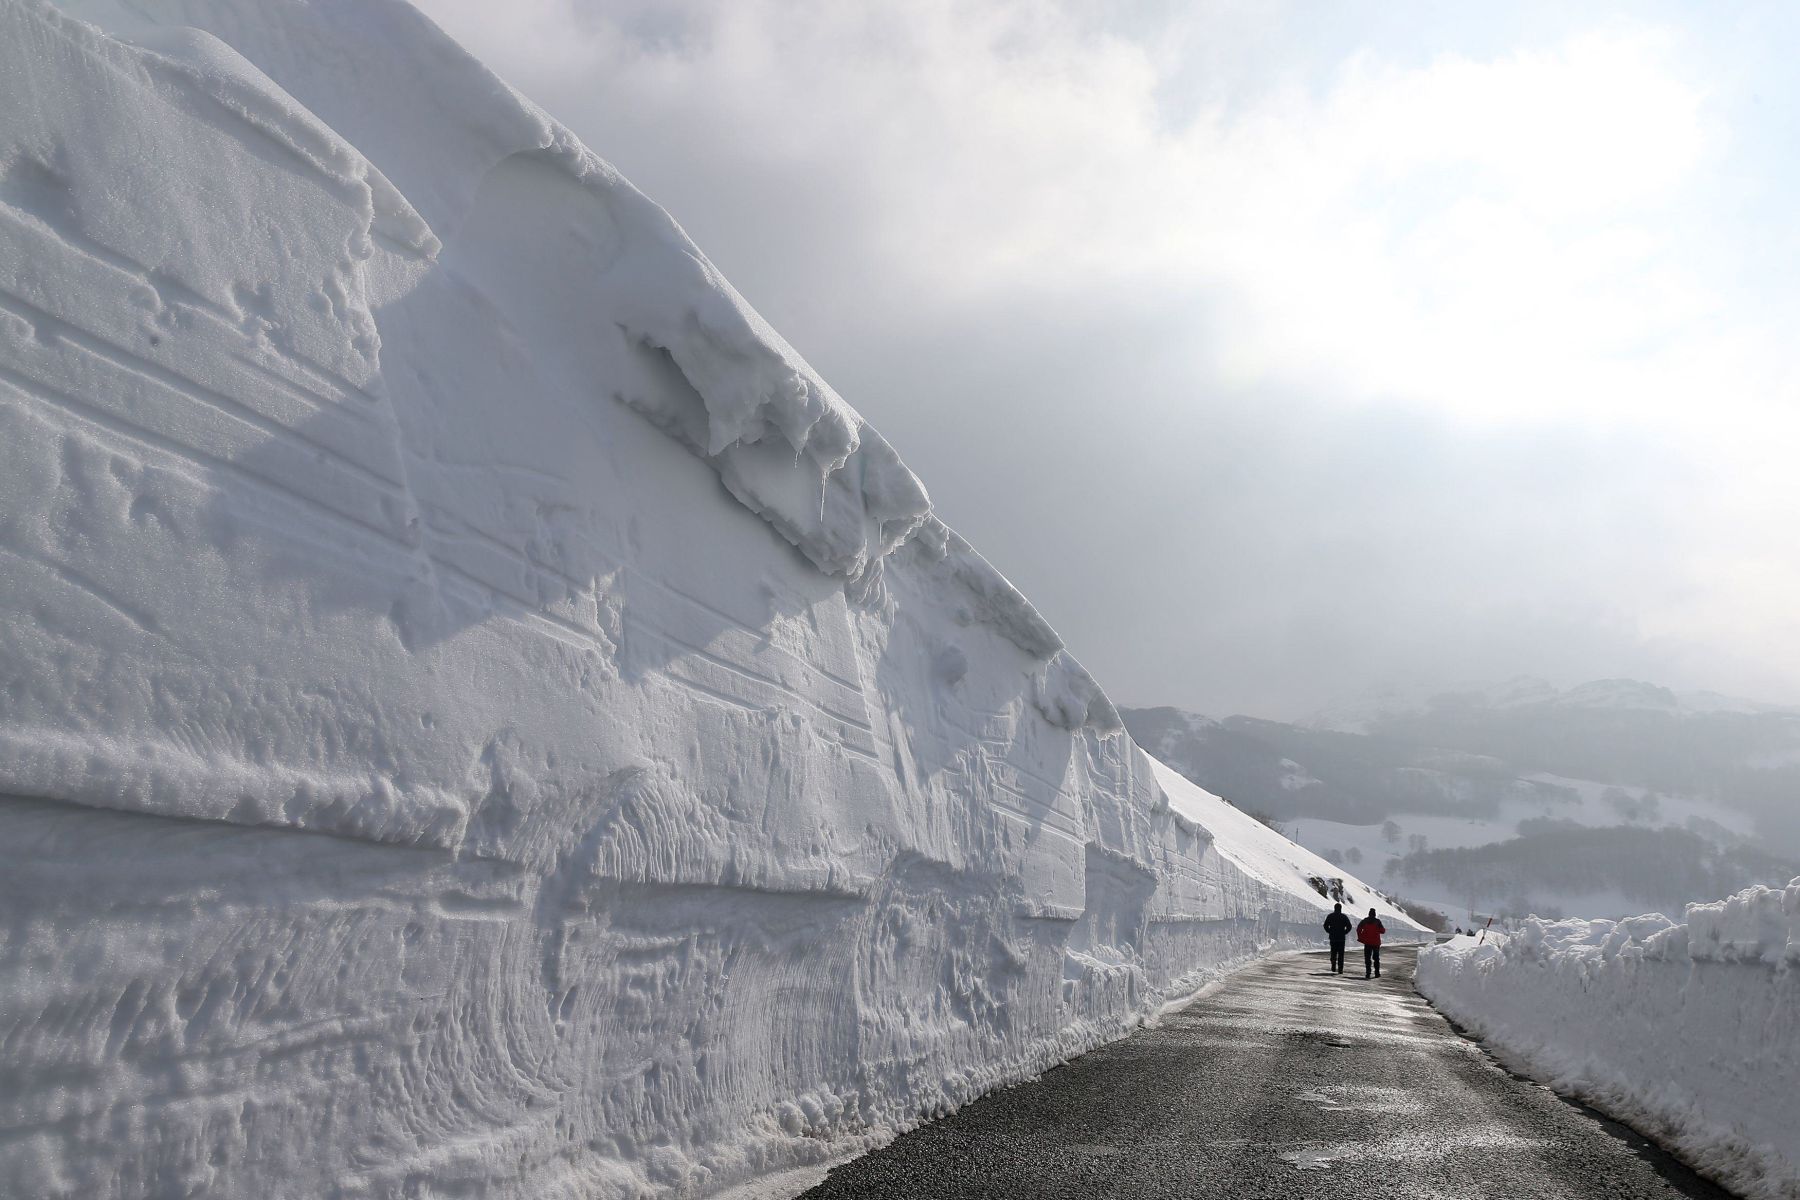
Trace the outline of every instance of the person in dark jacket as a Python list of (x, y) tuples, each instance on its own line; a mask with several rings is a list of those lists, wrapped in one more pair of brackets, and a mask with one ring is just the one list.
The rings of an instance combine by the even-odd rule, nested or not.
[(1385, 933), (1385, 927), (1376, 914), (1376, 910), (1371, 908), (1367, 916), (1356, 925), (1357, 940), (1364, 946), (1365, 970), (1365, 978), (1380, 977), (1380, 947), (1382, 937)]
[(1343, 913), (1341, 903), (1334, 905), (1334, 910), (1325, 920), (1323, 925), (1329, 939), (1331, 970), (1340, 974), (1344, 972), (1344, 963), (1346, 939), (1352, 929), (1352, 921)]

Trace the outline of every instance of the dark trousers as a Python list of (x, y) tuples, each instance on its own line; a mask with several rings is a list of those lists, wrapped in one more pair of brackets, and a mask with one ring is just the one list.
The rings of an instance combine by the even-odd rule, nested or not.
[(1365, 977), (1369, 977), (1371, 973), (1376, 977), (1380, 977), (1380, 947), (1376, 945), (1364, 945)]
[(1331, 937), (1329, 941), (1331, 970), (1336, 973), (1343, 973), (1345, 956), (1345, 939), (1338, 937)]

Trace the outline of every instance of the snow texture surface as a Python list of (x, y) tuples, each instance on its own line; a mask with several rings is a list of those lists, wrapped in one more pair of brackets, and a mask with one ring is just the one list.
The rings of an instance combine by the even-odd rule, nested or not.
[(1243, 960), (1315, 939), (1327, 903), (1305, 880), (1336, 871), (1143, 756), (1099, 687), (1005, 577), (932, 515), (925, 490), (884, 441), (745, 304), (662, 210), (408, 7), (378, 0), (168, 0), (156, 4), (0, 2), (0, 1194), (19, 1197), (690, 1196), (844, 1154), (1119, 1034)]
[(1684, 924), (1657, 913), (1624, 920), (1527, 920), (1516, 934), (1461, 937), (1420, 954), (1417, 989), (1445, 1014), (1481, 1036), (1510, 1064), (1637, 1126), (1742, 1195), (1784, 1200), (1800, 1197), (1800, 878), (1781, 890), (1755, 886), (1720, 902), (1688, 905)]

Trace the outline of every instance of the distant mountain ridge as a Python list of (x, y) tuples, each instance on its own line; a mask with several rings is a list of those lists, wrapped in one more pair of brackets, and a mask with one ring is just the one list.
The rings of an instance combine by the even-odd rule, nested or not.
[(1278, 819), (1317, 817), (1351, 823), (1379, 821), (1397, 811), (1477, 816), (1493, 815), (1502, 799), (1540, 796), (1557, 791), (1554, 786), (1523, 780), (1519, 769), (1497, 757), (1377, 735), (1314, 729), (1239, 715), (1217, 720), (1171, 708), (1126, 709), (1120, 711), (1128, 729), (1141, 746), (1199, 784), (1247, 809)]
[(1682, 693), (1637, 680), (1597, 680), (1561, 690), (1540, 679), (1524, 678), (1415, 695), (1388, 688), (1293, 724), (1237, 715), (1216, 719), (1172, 708), (1122, 708), (1121, 717), (1138, 744), (1202, 786), (1285, 827), (1317, 853), (1384, 857), (1390, 884), (1432, 886), (1475, 907), (1500, 901), (1545, 906), (1569, 895), (1570, 871), (1547, 847), (1575, 838), (1597, 865), (1594, 884), (1615, 907), (1651, 902), (1679, 908), (1689, 879), (1723, 887), (1737, 880), (1783, 883), (1800, 865), (1800, 710), (1706, 693)]
[(1592, 680), (1562, 690), (1535, 676), (1518, 676), (1499, 683), (1475, 683), (1433, 690), (1381, 687), (1330, 705), (1296, 723), (1305, 727), (1342, 732), (1370, 732), (1385, 721), (1447, 707), (1479, 707), (1497, 709), (1541, 707), (1653, 711), (1682, 715), (1733, 713), (1743, 715), (1778, 714), (1800, 717), (1800, 708), (1747, 699), (1705, 690), (1678, 691), (1640, 680), (1619, 678)]

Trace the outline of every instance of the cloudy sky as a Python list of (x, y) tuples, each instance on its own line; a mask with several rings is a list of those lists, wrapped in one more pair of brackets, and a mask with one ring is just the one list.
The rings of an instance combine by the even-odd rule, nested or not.
[(921, 474), (940, 512), (1022, 587), (1120, 702), (1289, 717), (1380, 683), (1414, 687), (1533, 673), (1560, 683), (1622, 675), (1800, 703), (1800, 379), (1794, 370), (1800, 246), (1800, 5), (1298, 3), (1164, 0), (426, 0), (426, 11), (670, 210), (736, 285)]

